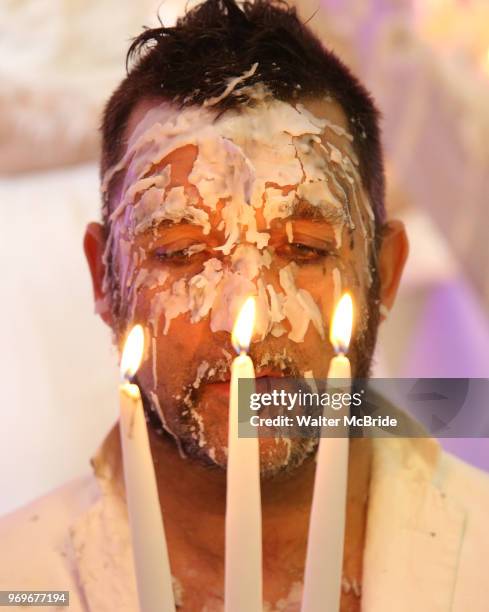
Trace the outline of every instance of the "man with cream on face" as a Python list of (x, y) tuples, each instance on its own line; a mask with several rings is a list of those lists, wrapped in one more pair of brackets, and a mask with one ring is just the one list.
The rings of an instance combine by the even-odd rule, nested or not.
[[(354, 377), (368, 378), (378, 325), (393, 304), (409, 246), (401, 221), (386, 220), (382, 154), (377, 111), (369, 94), (333, 54), (325, 50), (285, 4), (260, 1), (239, 6), (231, 0), (207, 0), (190, 11), (175, 27), (144, 31), (130, 47), (130, 71), (108, 102), (103, 118), (101, 177), (104, 222), (89, 224), (83, 243), (92, 276), (96, 310), (110, 327), (119, 348), (130, 326), (140, 322), (150, 340), (137, 377), (145, 407), (178, 609), (189, 611), (224, 609), (224, 534), (229, 390), (232, 326), (245, 297), (256, 295), (257, 317), (250, 352), (258, 377), (308, 376), (326, 378), (333, 349), (327, 337), (333, 308), (344, 289), (352, 294), (357, 314), (349, 356)], [(350, 446), (341, 610), (377, 612), (396, 610), (485, 610), (489, 596), (478, 555), (488, 543), (483, 510), (489, 502), (489, 483), (482, 474), (443, 453), (433, 439), (420, 437), (409, 439), (353, 439)], [(95, 476), (71, 484), (41, 501), (37, 514), (50, 517), (49, 525), (27, 521), (34, 509), (24, 510), (0, 524), (2, 539), (20, 551), (19, 530), (36, 545), (39, 557), (17, 564), (11, 558), (0, 563), (2, 588), (69, 588), (72, 610), (138, 610), (124, 489), (119, 431), (115, 425), (92, 462)], [(262, 486), (264, 610), (299, 611), (315, 470), (317, 439), (264, 438), (259, 444)]]

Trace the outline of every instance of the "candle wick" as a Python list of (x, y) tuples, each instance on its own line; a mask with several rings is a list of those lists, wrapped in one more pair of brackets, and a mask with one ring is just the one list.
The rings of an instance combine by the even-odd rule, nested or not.
[(136, 375), (130, 375), (130, 373), (128, 372), (126, 372), (120, 376), (120, 380), (121, 384), (126, 384), (124, 383), (130, 384), (134, 384), (135, 376)]
[(334, 347), (336, 356), (338, 356), (345, 357), (347, 353), (348, 352), (347, 347), (342, 344), (338, 343), (338, 345)]

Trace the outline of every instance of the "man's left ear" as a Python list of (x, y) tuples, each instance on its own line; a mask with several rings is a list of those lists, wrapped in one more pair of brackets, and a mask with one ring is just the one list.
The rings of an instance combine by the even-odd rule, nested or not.
[(393, 306), (402, 274), (409, 251), (409, 244), (404, 224), (398, 220), (393, 220), (386, 223), (382, 229), (382, 236), (378, 262), (378, 269), (380, 277), (380, 287), (379, 296), (380, 300), (381, 320), (385, 319), (387, 313)]
[(104, 285), (105, 265), (103, 260), (103, 256), (105, 248), (105, 239), (103, 227), (100, 223), (91, 222), (87, 226), (83, 243), (86, 258), (91, 276), (95, 311), (102, 319), (105, 323), (111, 327), (113, 323), (110, 305), (110, 297), (104, 290)]

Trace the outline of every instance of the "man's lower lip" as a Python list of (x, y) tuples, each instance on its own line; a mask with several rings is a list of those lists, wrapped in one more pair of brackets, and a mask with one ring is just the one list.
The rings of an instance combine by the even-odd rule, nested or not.
[[(229, 397), (230, 391), (230, 381), (223, 382), (212, 382), (209, 386), (213, 393), (224, 396)], [(270, 376), (261, 374), (261, 376), (257, 378), (257, 385), (260, 385), (264, 388), (270, 384)], [(272, 375), (272, 378), (276, 377)]]
[(228, 382), (214, 382), (216, 383), (212, 383), (211, 388), (213, 393), (215, 393), (219, 395), (223, 395), (228, 397), (230, 392), (230, 383)]

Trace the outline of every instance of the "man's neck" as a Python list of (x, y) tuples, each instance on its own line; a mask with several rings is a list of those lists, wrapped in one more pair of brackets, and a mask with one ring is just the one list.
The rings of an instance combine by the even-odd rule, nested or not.
[[(224, 533), (226, 486), (226, 474), (221, 468), (209, 468), (193, 458), (182, 458), (171, 438), (158, 436), (150, 430), (150, 438), (173, 573), (182, 581), (186, 593), (185, 583), (189, 582), (199, 588), (195, 574), (202, 576), (203, 585), (208, 584), (213, 593), (222, 589), (224, 561)], [(285, 596), (293, 583), (302, 580), (306, 550), (309, 518), (315, 475), (315, 458), (311, 457), (291, 473), (262, 481), (263, 564), (265, 600), (275, 601)], [(354, 439), (350, 445), (347, 503), (347, 534), (345, 539), (344, 572), (349, 581), (360, 582), (371, 457), (370, 440)], [(214, 578), (205, 575), (207, 571), (212, 572)]]

